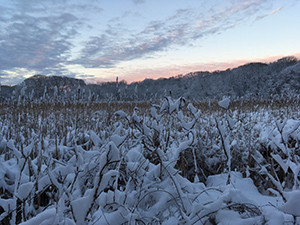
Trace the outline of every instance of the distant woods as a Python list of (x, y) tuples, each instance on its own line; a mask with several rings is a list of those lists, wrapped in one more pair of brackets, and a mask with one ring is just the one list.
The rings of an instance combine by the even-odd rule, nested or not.
[(251, 63), (232, 69), (221, 71), (207, 72), (209, 71), (194, 72), (169, 78), (163, 78), (155, 80), (147, 79), (141, 82), (128, 83), (122, 79), (121, 82), (117, 76), (116, 82), (109, 82), (97, 84), (86, 84), (83, 80), (65, 77), (36, 75), (23, 81), (21, 84), (14, 86), (1, 86), (0, 93), (0, 101), (17, 101), (21, 99), (32, 101), (62, 101), (71, 102), (76, 100), (85, 102), (90, 101), (94, 102), (117, 101), (156, 101), (161, 99), (166, 96), (170, 96), (174, 98), (183, 97), (190, 100), (203, 101), (217, 100), (225, 96), (235, 99), (255, 99), (262, 100), (286, 98), (291, 99), (300, 96), (300, 62), (295, 56), (287, 56), (269, 64), (263, 63)]

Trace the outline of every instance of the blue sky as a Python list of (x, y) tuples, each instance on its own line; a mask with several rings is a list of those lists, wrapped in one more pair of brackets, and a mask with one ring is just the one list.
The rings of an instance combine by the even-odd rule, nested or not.
[(80, 78), (92, 83), (115, 80), (116, 76), (129, 82), (142, 80), (148, 78), (168, 77), (195, 71), (206, 70), (210, 71), (231, 68), (248, 62), (259, 61), (269, 62), (285, 56), (292, 55), (300, 58), (300, 1), (294, 0), (183, 0), (51, 0), (44, 1), (36, 0), (0, 0), (0, 83), (5, 84), (15, 84), (35, 74), (58, 75)]

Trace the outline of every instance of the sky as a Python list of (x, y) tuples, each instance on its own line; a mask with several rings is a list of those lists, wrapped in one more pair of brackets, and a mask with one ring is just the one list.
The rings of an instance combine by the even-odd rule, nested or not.
[(143, 0), (0, 0), (0, 84), (14, 85), (35, 74), (65, 76), (83, 79), (88, 83), (95, 83), (113, 81), (117, 78), (128, 82), (139, 81), (150, 78), (155, 79), (163, 77), (169, 77), (196, 71), (206, 71), (223, 70), (251, 62), (270, 62), (286, 56), (293, 55), (300, 59), (300, 0)]

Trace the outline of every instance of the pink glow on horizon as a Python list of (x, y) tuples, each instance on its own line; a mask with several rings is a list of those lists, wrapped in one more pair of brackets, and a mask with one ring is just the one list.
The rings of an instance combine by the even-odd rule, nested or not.
[[(244, 59), (238, 60), (234, 60), (230, 62), (213, 62), (194, 64), (178, 65), (172, 66), (168, 66), (150, 69), (138, 69), (127, 72), (119, 76), (119, 80), (124, 80), (129, 83), (142, 81), (146, 79), (151, 79), (168, 78), (180, 75), (185, 75), (192, 72), (207, 71), (211, 72), (216, 71), (221, 71), (235, 68), (239, 66), (244, 65), (248, 63), (257, 62), (268, 63), (273, 62), (279, 59), (288, 56), (286, 55), (277, 55), (279, 56), (264, 57), (266, 58), (250, 59), (248, 60)], [(300, 57), (300, 53), (296, 53), (291, 55), (299, 59)], [(114, 77), (111, 81), (115, 81)], [(100, 82), (97, 79), (96, 82)]]

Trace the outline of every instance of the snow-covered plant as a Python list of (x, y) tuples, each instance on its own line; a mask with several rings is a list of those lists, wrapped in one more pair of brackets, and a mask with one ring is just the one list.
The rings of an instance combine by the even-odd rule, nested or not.
[(276, 121), (273, 127), (268, 126), (262, 130), (259, 140), (261, 144), (261, 149), (254, 154), (253, 158), (255, 159), (256, 163), (260, 169), (260, 173), (266, 175), (268, 183), (266, 184), (266, 188), (274, 194), (280, 194), (285, 201), (286, 199), (284, 192), (290, 190), (295, 190), (299, 188), (299, 175), (300, 169), (299, 146), (300, 121), (290, 119), (282, 121)]
[[(184, 98), (174, 99), (167, 97), (160, 103), (150, 105), (149, 103), (131, 103), (113, 102), (97, 104), (83, 102), (84, 94), (81, 88), (73, 102), (57, 103), (35, 103), (26, 105), (22, 104), (0, 108), (0, 218), (2, 224), (123, 224), (216, 224), (220, 223), (259, 224), (267, 223), (272, 224), (277, 220), (282, 224), (292, 221), (297, 221), (298, 211), (292, 210), (295, 204), (290, 196), (298, 196), (299, 184), (299, 119), (287, 120), (282, 122), (272, 122), (281, 118), (279, 111), (259, 107), (254, 109), (236, 109), (233, 103), (228, 111), (217, 108), (217, 103), (212, 103), (213, 108), (200, 108), (195, 102), (188, 104)], [(266, 196), (258, 192), (257, 188), (271, 191), (279, 196)], [(230, 172), (230, 182), (228, 182), (228, 172)]]

